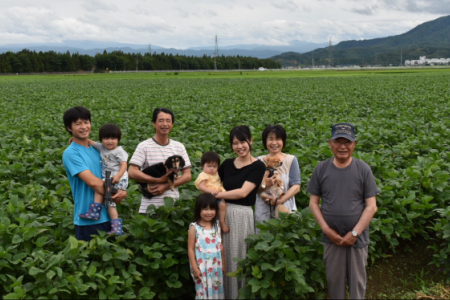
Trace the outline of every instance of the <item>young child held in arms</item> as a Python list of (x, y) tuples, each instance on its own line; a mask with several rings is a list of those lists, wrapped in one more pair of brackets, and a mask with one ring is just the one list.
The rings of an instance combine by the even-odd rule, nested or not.
[[(220, 158), (218, 154), (212, 151), (207, 151), (202, 155), (201, 162), (202, 171), (194, 182), (197, 189), (204, 193), (224, 192), (225, 190), (221, 182), (220, 178), (218, 174), (218, 170), (220, 163)], [(226, 202), (222, 200), (217, 200), (218, 204), (218, 215), (221, 228), (224, 233), (229, 232), (229, 228), (225, 222), (226, 208)]]
[(207, 193), (198, 195), (195, 207), (194, 216), (195, 222), (190, 224), (188, 236), (188, 253), (190, 264), (191, 274), (195, 283), (196, 295), (195, 299), (224, 299), (223, 277), (225, 273), (225, 269), (224, 252), (222, 244), (220, 225), (217, 219), (217, 212), (218, 208), (217, 201), (212, 194)]
[[(127, 163), (128, 155), (121, 146), (118, 146), (121, 136), (120, 128), (116, 125), (112, 124), (106, 124), (100, 128), (99, 135), (100, 144), (89, 139), (89, 144), (99, 151), (102, 161), (102, 176), (105, 181), (105, 171), (111, 171), (111, 179), (115, 189), (126, 190), (128, 183)], [(105, 206), (111, 219), (111, 231), (107, 232), (107, 234), (123, 235), (122, 223), (122, 219), (119, 218), (115, 203), (107, 201)], [(100, 218), (100, 214), (103, 207), (103, 196), (95, 192), (94, 201), (95, 202), (90, 204), (89, 211), (83, 214), (78, 214), (82, 219), (97, 220)]]

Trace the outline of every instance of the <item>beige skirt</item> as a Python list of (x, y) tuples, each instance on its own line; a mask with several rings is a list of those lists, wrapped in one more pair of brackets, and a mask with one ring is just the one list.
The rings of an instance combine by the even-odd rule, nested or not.
[[(254, 220), (253, 211), (251, 206), (245, 206), (227, 203), (226, 218), (225, 220), (230, 229), (228, 233), (223, 234), (223, 240), (225, 252), (225, 257), (226, 273), (236, 271), (238, 263), (232, 259), (235, 258), (246, 258), (246, 256), (248, 245), (245, 240), (249, 235), (254, 234)], [(225, 299), (238, 299), (238, 290), (245, 286), (245, 280), (238, 280), (237, 278), (233, 277), (224, 276)]]

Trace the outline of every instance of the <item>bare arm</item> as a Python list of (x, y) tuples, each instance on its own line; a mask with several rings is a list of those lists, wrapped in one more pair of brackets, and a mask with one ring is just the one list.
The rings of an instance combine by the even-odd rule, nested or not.
[[(376, 197), (375, 196), (365, 200), (366, 202), (366, 206), (358, 222), (353, 229), (355, 231), (360, 235), (369, 224), (370, 224), (371, 220), (376, 212), (377, 212)], [(351, 246), (356, 242), (357, 238), (358, 237), (353, 237), (352, 233), (350, 232), (344, 236), (341, 246)]]
[(88, 141), (89, 145), (94, 146), (96, 142), (92, 140), (88, 139)]
[[(296, 184), (292, 186), (291, 186), (287, 192), (278, 199), (277, 204), (281, 204), (285, 202), (289, 199), (297, 194), (300, 190), (300, 184)], [(274, 202), (273, 205), (275, 204)]]
[(76, 175), (83, 181), (96, 192), (102, 195), (104, 195), (105, 191), (104, 188), (104, 184), (103, 180), (97, 177), (89, 170), (85, 170), (81, 172)]
[(318, 223), (322, 230), (334, 244), (339, 245), (341, 244), (342, 240), (342, 238), (336, 231), (329, 227), (324, 218), (321, 211), (319, 204), (320, 197), (315, 195), (310, 194), (310, 202), (309, 206), (317, 223)]
[(124, 174), (127, 168), (127, 163), (126, 161), (122, 161), (121, 163), (120, 161), (120, 168), (117, 174), (113, 176), (112, 181), (113, 185), (114, 184), (120, 181), (120, 179)]
[(211, 193), (211, 194), (215, 192), (217, 192), (217, 190), (213, 190), (206, 187), (206, 180), (202, 180), (198, 185), (198, 189), (203, 193)]
[[(91, 170), (86, 170), (79, 173), (78, 176), (83, 181), (96, 192), (100, 194), (100, 195), (104, 195), (105, 194), (104, 183), (101, 179), (92, 174)], [(120, 204), (127, 196), (127, 192), (125, 191), (119, 190), (116, 194), (112, 195), (112, 199), (113, 199), (115, 203)]]
[(212, 194), (217, 198), (221, 199), (234, 200), (245, 198), (256, 186), (254, 183), (247, 181), (246, 180), (241, 188), (228, 191), (224, 192), (216, 192)]
[(167, 175), (168, 175), (173, 172), (171, 171), (170, 171), (165, 175), (159, 178), (157, 178), (147, 175), (141, 171), (139, 166), (134, 165), (130, 165), (128, 170), (129, 176), (130, 179), (134, 179), (138, 182), (151, 183), (155, 184), (162, 183), (167, 183)]
[(196, 236), (195, 229), (192, 225), (189, 230), (188, 237), (188, 255), (191, 266), (193, 271), (194, 279), (199, 280), (201, 277), (201, 273), (197, 265), (195, 254), (195, 242)]
[[(191, 180), (191, 175), (190, 168), (188, 168), (182, 170), (182, 175), (175, 180), (174, 183), (174, 187), (177, 187)], [(165, 183), (155, 184), (150, 188), (150, 192), (155, 195), (160, 195), (162, 194), (170, 188), (168, 183), (166, 181)], [(168, 173), (165, 175), (167, 180), (167, 175), (171, 173)]]
[(190, 167), (185, 169), (184, 169), (180, 172), (182, 172), (182, 175), (176, 179), (174, 183), (175, 187), (181, 186), (182, 185), (190, 181), (191, 181), (192, 175), (191, 176), (191, 171)]

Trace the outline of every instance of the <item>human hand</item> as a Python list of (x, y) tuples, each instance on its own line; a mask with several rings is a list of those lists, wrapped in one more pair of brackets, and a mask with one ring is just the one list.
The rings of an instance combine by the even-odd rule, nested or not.
[(201, 280), (202, 275), (200, 270), (198, 269), (200, 268), (197, 268), (193, 269), (193, 274), (194, 278), (196, 281)]
[(112, 199), (116, 204), (120, 204), (127, 196), (127, 191), (123, 190), (118, 190), (118, 192), (117, 193), (112, 195)]
[(266, 204), (269, 205), (275, 205), (276, 198), (275, 197), (265, 196), (263, 199)]
[(266, 183), (266, 187), (269, 187), (275, 185), (277, 182), (277, 177), (275, 173), (273, 176), (268, 178)]
[(156, 178), (155, 182), (153, 183), (160, 184), (167, 183), (168, 181), (168, 176), (173, 173), (173, 170), (168, 170), (168, 172), (164, 175), (162, 177)]
[(335, 244), (335, 245), (342, 246), (341, 244), (343, 239), (338, 233), (338, 232), (330, 228), (327, 229), (329, 230), (324, 231), (324, 232), (331, 241), (331, 242)]
[(217, 196), (219, 193), (219, 191), (212, 191), (211, 194), (215, 197), (217, 198)]
[(111, 179), (112, 180), (112, 184), (115, 184), (119, 182), (120, 181), (120, 177), (116, 176), (119, 174), (114, 175)]
[(226, 276), (226, 269), (224, 261), (222, 261), (222, 268), (223, 276)]
[(165, 191), (169, 189), (169, 185), (167, 183), (164, 183), (160, 184), (152, 184), (150, 188), (150, 193), (152, 193), (154, 195), (160, 195), (164, 193)]
[(341, 246), (353, 246), (356, 241), (357, 241), (357, 237), (354, 237), (352, 233), (353, 232), (348, 232), (342, 239), (340, 245)]
[(73, 137), (70, 138), (68, 143), (71, 144), (73, 140)]

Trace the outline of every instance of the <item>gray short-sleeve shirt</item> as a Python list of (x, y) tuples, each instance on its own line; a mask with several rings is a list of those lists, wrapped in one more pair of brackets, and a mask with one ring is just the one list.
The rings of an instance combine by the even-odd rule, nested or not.
[(97, 142), (92, 146), (99, 151), (102, 161), (102, 177), (105, 178), (105, 171), (110, 171), (113, 173), (117, 173), (120, 169), (120, 162), (127, 162), (128, 156), (127, 152), (120, 146), (118, 146), (112, 150), (107, 149), (103, 144)]
[[(321, 211), (325, 220), (329, 226), (343, 236), (352, 230), (359, 220), (366, 206), (365, 200), (377, 195), (378, 191), (373, 174), (369, 166), (364, 162), (353, 157), (350, 165), (344, 168), (339, 168), (334, 165), (333, 158), (327, 160), (319, 163), (314, 170), (307, 188), (307, 191), (311, 194), (321, 197), (322, 199)], [(363, 247), (369, 244), (368, 226), (363, 232), (356, 242), (352, 247)], [(324, 243), (332, 243), (327, 236), (323, 234)]]

